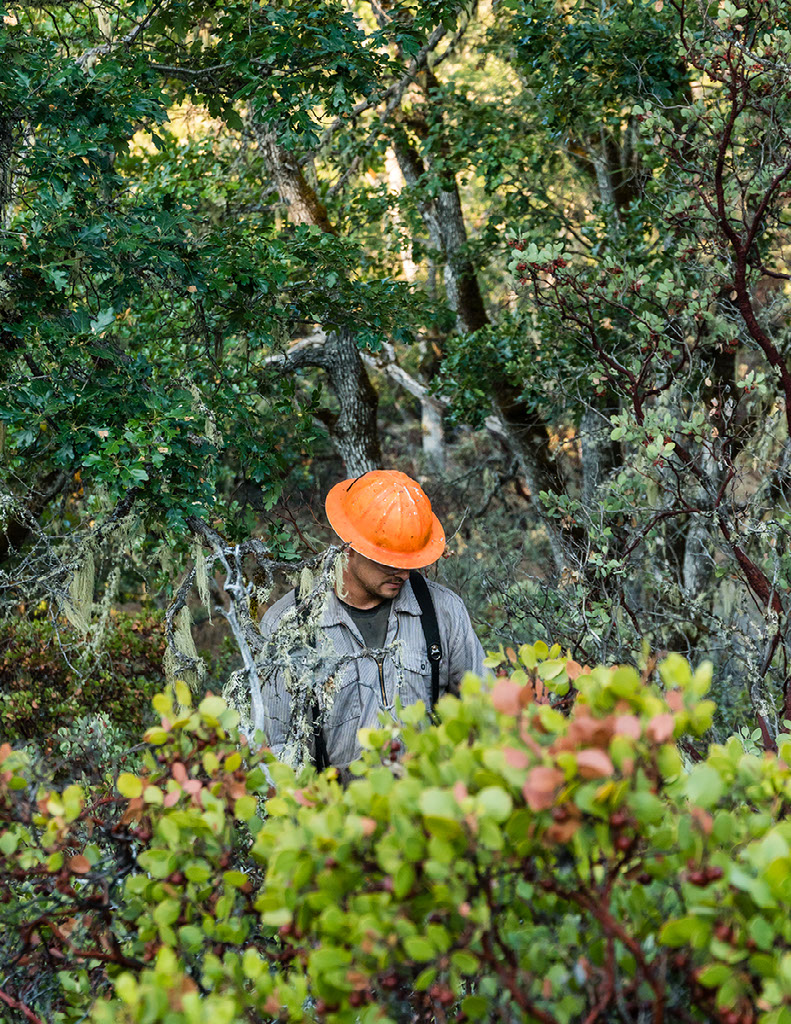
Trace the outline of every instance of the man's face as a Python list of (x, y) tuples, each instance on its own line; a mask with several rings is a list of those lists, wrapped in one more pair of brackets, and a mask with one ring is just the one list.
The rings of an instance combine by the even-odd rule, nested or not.
[(364, 556), (353, 550), (349, 550), (347, 563), (344, 570), (344, 587), (352, 601), (364, 595), (369, 601), (378, 601), (395, 598), (409, 576), (409, 570), (382, 565)]

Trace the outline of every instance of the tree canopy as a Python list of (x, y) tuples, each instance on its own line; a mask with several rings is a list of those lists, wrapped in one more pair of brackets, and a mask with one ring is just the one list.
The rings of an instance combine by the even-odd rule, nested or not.
[[(410, 460), (435, 481), (457, 523), (468, 505), (458, 439), (471, 438), (494, 483), (475, 492), (488, 516), (494, 501), (508, 526), (492, 566), (492, 546), (477, 541), (484, 564), (471, 586), (493, 642), (541, 632), (585, 660), (634, 660), (642, 649), (709, 653), (718, 665), (723, 708), (752, 707), (769, 744), (791, 712), (786, 663), (789, 589), (787, 485), (791, 376), (787, 367), (788, 71), (787, 5), (777, 0), (753, 5), (619, 2), (600, 9), (584, 2), (346, 3), (321, 0), (213, 5), (173, 2), (7, 4), (2, 29), (0, 147), (3, 262), (0, 272), (5, 590), (9, 603), (41, 601), (60, 614), (90, 553), (102, 583), (123, 549), (174, 616), (188, 598), (162, 563), (215, 533), (220, 545), (255, 538), (259, 569), (242, 565), (246, 602), (265, 563), (306, 556), (300, 533), (276, 516), (283, 493), (321, 478), (321, 458), (336, 459), (337, 475)], [(396, 411), (422, 449), (397, 440)], [(747, 664), (748, 688), (729, 685)]]

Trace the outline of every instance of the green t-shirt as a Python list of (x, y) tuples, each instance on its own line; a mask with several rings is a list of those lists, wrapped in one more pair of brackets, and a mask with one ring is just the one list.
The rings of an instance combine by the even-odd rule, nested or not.
[(385, 643), (389, 616), (392, 603), (392, 599), (386, 599), (371, 609), (360, 609), (342, 602), (349, 614), (361, 633), (365, 646), (369, 648), (382, 648)]

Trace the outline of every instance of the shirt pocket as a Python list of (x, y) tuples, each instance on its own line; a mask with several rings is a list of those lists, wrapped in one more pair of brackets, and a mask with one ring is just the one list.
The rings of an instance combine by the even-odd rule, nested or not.
[(343, 672), (333, 696), (333, 700), (323, 727), (324, 738), (330, 763), (337, 765), (346, 765), (359, 755), (359, 746), (357, 742), (357, 732), (361, 725), (362, 705), (358, 673), (353, 665)]
[(359, 672), (356, 665), (352, 664), (342, 669), (334, 689), (331, 708), (330, 707), (327, 720), (330, 728), (337, 728), (353, 719), (359, 721), (362, 709)]
[(400, 677), (398, 691), (403, 705), (407, 706), (422, 700), (429, 710), (431, 702), (431, 667), (425, 650), (406, 649), (402, 651), (399, 659)]

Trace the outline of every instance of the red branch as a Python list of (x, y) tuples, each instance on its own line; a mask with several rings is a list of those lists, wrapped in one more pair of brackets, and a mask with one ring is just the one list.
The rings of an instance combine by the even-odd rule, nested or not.
[(30, 1008), (20, 1001), (12, 998), (0, 989), (0, 1000), (13, 1009), (19, 1010), (32, 1024), (45, 1024)]
[(555, 889), (559, 895), (587, 910), (599, 921), (607, 935), (619, 939), (634, 957), (643, 976), (654, 993), (655, 1003), (653, 1020), (654, 1024), (663, 1024), (664, 1020), (665, 989), (652, 967), (647, 961), (640, 945), (611, 914), (608, 909), (583, 892)]
[(615, 993), (615, 974), (616, 966), (614, 941), (611, 935), (607, 937), (607, 961), (605, 967), (605, 986), (601, 997), (585, 1019), (584, 1024), (594, 1024), (612, 1001)]

